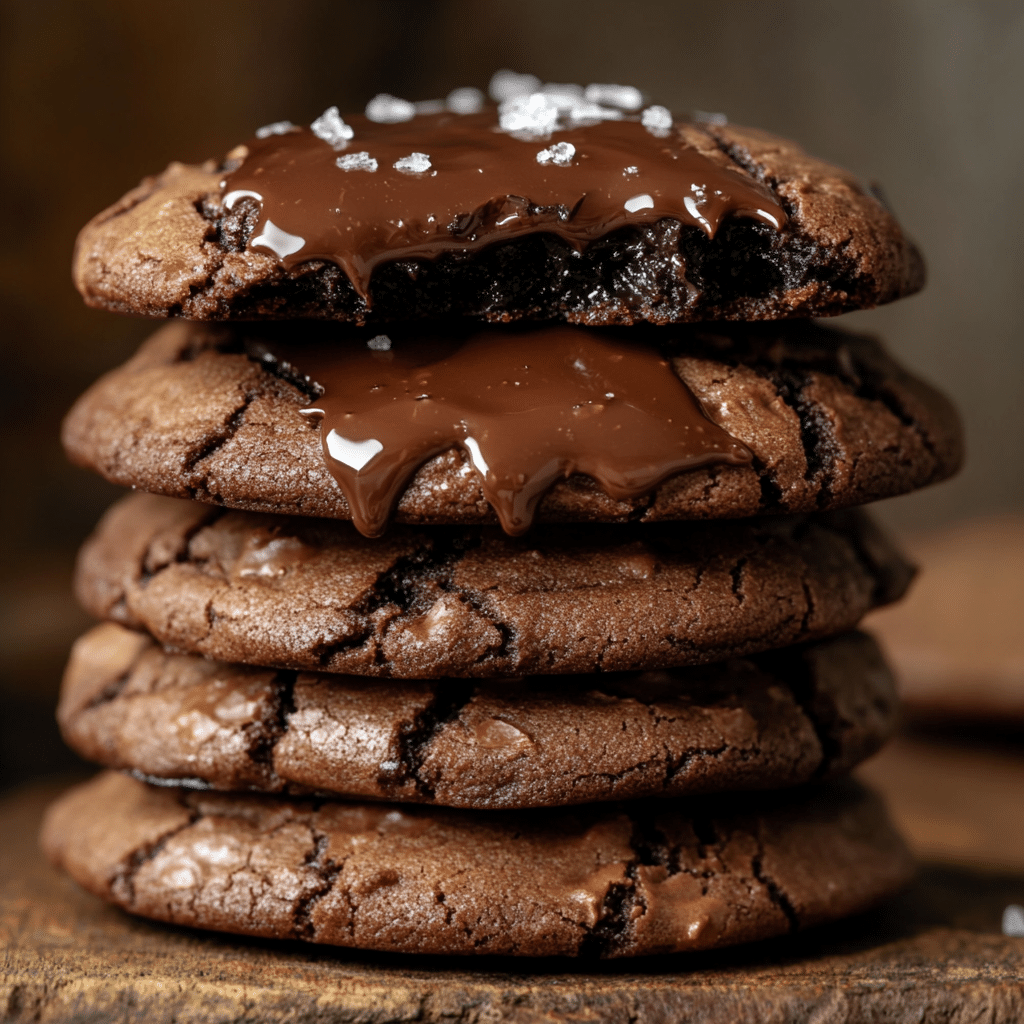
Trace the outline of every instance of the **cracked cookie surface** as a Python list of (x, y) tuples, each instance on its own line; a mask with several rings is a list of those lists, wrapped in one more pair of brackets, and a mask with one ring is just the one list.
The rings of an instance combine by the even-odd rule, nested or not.
[(493, 527), (394, 527), (382, 538), (368, 541), (347, 522), (233, 512), (195, 502), (138, 494), (113, 505), (81, 550), (76, 575), (76, 593), (86, 609), (103, 619), (146, 630), (166, 646), (220, 660), (291, 669), (403, 678), (476, 677), (653, 669), (714, 662), (847, 631), (872, 607), (898, 599), (913, 572), (864, 514), (856, 511), (714, 522), (539, 527), (523, 538), (509, 538)]
[(875, 643), (864, 634), (849, 634), (814, 644), (712, 666), (656, 672), (528, 679), (480, 685), (457, 682), (384, 682), (345, 676), (268, 670), (167, 653), (144, 635), (105, 622), (77, 641), (63, 683), (58, 717), (65, 739), (82, 757), (162, 783), (228, 790), (327, 794), (482, 809), (540, 807), (642, 797), (788, 787), (847, 770), (879, 748), (894, 728), (897, 705), (894, 682)]
[(204, 793), (153, 787), (115, 773), (105, 773), (63, 795), (45, 815), (41, 840), (46, 854), (89, 891), (136, 914), (192, 927), (387, 951), (458, 954), (625, 956), (712, 948), (779, 935), (861, 911), (909, 881), (912, 861), (876, 797), (849, 781), (753, 798), (640, 802), (551, 810), (481, 812)]
[[(943, 396), (905, 371), (872, 339), (800, 323), (682, 328), (642, 334), (662, 349), (709, 417), (754, 453), (752, 465), (715, 465), (677, 474), (643, 499), (616, 502), (587, 477), (577, 474), (551, 488), (537, 510), (539, 521), (646, 521), (731, 517), (849, 507), (904, 493), (951, 476), (963, 457), (957, 413)], [(350, 519), (348, 503), (324, 462), (319, 423), (299, 413), (312, 399), (296, 381), (245, 355), (258, 344), (287, 356), (290, 339), (365, 344), (363, 337), (333, 334), (314, 325), (245, 325), (230, 329), (174, 323), (157, 332), (129, 362), (100, 379), (78, 401), (63, 424), (63, 442), (71, 459), (124, 486), (248, 510)], [(465, 454), (452, 448), (422, 465), (398, 501), (396, 521), (414, 524), (475, 524), (497, 521)]]
[(741, 218), (729, 218), (711, 241), (701, 230), (667, 218), (649, 226), (617, 229), (578, 251), (552, 234), (534, 234), (489, 246), (474, 254), (457, 251), (429, 259), (403, 259), (377, 267), (371, 282), (369, 307), (336, 264), (314, 259), (288, 272), (274, 256), (245, 248), (258, 218), (247, 200), (226, 211), (219, 195), (223, 172), (212, 160), (198, 167), (173, 163), (161, 174), (147, 179), (85, 225), (77, 241), (73, 271), (75, 284), (89, 305), (126, 313), (200, 320), (312, 317), (361, 322), (471, 315), (490, 319), (555, 318), (592, 325), (825, 316), (884, 303), (919, 290), (925, 281), (922, 258), (881, 201), (853, 175), (810, 156), (792, 142), (739, 126), (682, 124), (676, 128), (687, 145), (718, 154), (736, 169), (769, 187), (790, 218), (782, 231)]

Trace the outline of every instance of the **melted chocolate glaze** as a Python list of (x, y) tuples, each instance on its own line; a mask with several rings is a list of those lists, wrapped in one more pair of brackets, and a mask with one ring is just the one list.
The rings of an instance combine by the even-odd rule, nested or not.
[(379, 336), (363, 347), (337, 345), (288, 350), (288, 360), (322, 392), (306, 413), (320, 418), (324, 459), (347, 499), (356, 527), (366, 536), (380, 536), (397, 501), (417, 469), (430, 458), (456, 445), (465, 452), (506, 532), (515, 536), (528, 530), (541, 497), (557, 480), (579, 473), (590, 475), (611, 497), (621, 500), (641, 497), (673, 474), (713, 463), (746, 464), (752, 457), (748, 449), (707, 418), (697, 400), (654, 347), (610, 334), (567, 326), (548, 326), (525, 331), (490, 327), (464, 337)]
[[(739, 214), (779, 229), (787, 216), (768, 188), (736, 168), (713, 161), (674, 132), (653, 135), (634, 117), (558, 130), (541, 139), (510, 135), (498, 129), (493, 108), (480, 114), (428, 114), (400, 124), (376, 124), (359, 115), (348, 118), (355, 136), (338, 150), (305, 127), (246, 143), (241, 165), (227, 173), (222, 183), (223, 207), (230, 212), (239, 203), (257, 202), (259, 209), (245, 243), (251, 250), (273, 253), (287, 269), (315, 259), (339, 265), (360, 296), (369, 303), (371, 274), (378, 265), (404, 259), (434, 258), (444, 253), (474, 251), (494, 243), (540, 233), (555, 235), (580, 252), (590, 243), (626, 226), (652, 225), (667, 218), (714, 238), (724, 218)], [(424, 170), (401, 169), (413, 154), (428, 160)], [(570, 158), (556, 148), (563, 143), (573, 151)], [(677, 255), (677, 273), (682, 277), (685, 262)], [(558, 151), (561, 159), (537, 159)], [(338, 165), (348, 157), (350, 170)]]

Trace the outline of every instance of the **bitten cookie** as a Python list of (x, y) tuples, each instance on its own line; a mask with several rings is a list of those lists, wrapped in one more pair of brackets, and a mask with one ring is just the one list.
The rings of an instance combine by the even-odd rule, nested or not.
[(907, 883), (912, 870), (911, 858), (876, 798), (850, 782), (750, 799), (637, 802), (545, 811), (485, 813), (371, 804), (287, 801), (269, 797), (221, 795), (151, 787), (122, 775), (107, 773), (66, 793), (47, 811), (41, 840), (48, 857), (94, 894), (137, 914), (191, 927), (386, 951), (446, 954), (576, 955), (615, 957), (705, 949), (775, 936), (863, 910)]
[[(749, 464), (711, 464), (673, 475), (645, 497), (615, 501), (588, 476), (576, 474), (551, 486), (535, 511), (537, 521), (646, 521), (726, 517), (847, 507), (904, 493), (950, 476), (963, 457), (959, 420), (949, 401), (895, 363), (874, 340), (799, 322), (782, 324), (684, 327), (645, 331), (634, 327), (621, 334), (659, 346), (709, 418), (753, 453)], [(366, 346), (367, 337), (313, 329), (315, 325), (241, 325), (233, 329), (174, 324), (156, 333), (127, 364), (103, 377), (81, 397), (64, 422), (63, 441), (69, 456), (115, 483), (175, 497), (190, 497), (239, 509), (348, 519), (352, 511), (325, 459), (322, 421), (299, 412), (315, 401), (315, 381), (303, 381), (302, 343)], [(424, 462), (398, 496), (395, 520), (414, 524), (473, 524), (496, 521), (469, 453), (454, 446)], [(293, 364), (285, 374), (280, 363), (256, 356), (272, 352)], [(510, 419), (503, 429), (515, 435), (522, 427)]]
[(364, 539), (348, 522), (227, 512), (209, 505), (138, 494), (113, 505), (79, 555), (76, 592), (91, 614), (150, 632), (167, 646), (227, 661), (285, 668), (404, 678), (475, 677), (651, 669), (712, 662), (846, 631), (870, 608), (898, 598), (908, 583), (912, 571), (863, 514), (852, 512), (701, 523), (538, 528), (523, 538), (508, 538), (495, 528), (392, 528), (382, 539)]
[(543, 318), (595, 325), (822, 316), (876, 305), (918, 291), (925, 277), (920, 256), (881, 201), (851, 174), (809, 156), (794, 143), (739, 126), (674, 122), (667, 110), (654, 107), (655, 119), (621, 112), (578, 120), (549, 106), (550, 122), (517, 120), (498, 107), (467, 115), (445, 112), (385, 124), (329, 111), (309, 128), (281, 124), (201, 167), (172, 164), (89, 222), (78, 237), (73, 279), (88, 304), (120, 312), (207, 320), (311, 317), (360, 322), (467, 316), (496, 320)]
[(894, 728), (897, 705), (893, 681), (873, 640), (858, 633), (757, 657), (706, 667), (631, 674), (527, 679), (480, 685), (456, 682), (384, 682), (345, 676), (268, 670), (167, 653), (146, 636), (106, 622), (77, 641), (64, 680), (57, 716), (66, 740), (84, 758), (159, 782), (202, 788), (300, 793), (314, 791), (357, 798), (421, 802), (477, 809), (538, 807), (650, 796), (782, 788), (847, 770), (879, 748)]

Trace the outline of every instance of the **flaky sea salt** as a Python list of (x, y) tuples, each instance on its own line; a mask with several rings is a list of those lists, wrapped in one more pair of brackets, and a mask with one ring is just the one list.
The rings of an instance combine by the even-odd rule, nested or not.
[(421, 173), (425, 172), (431, 168), (431, 161), (427, 154), (419, 152), (414, 152), (396, 161), (393, 166), (397, 170), (404, 173)]
[(390, 351), (392, 343), (391, 340), (386, 334), (381, 334), (372, 338), (367, 341), (367, 347), (373, 351)]
[(283, 120), (266, 125), (256, 130), (255, 134), (257, 138), (264, 139), (274, 135), (283, 135), (293, 130), (296, 126), (291, 122), (287, 120)]
[(580, 100), (562, 112), (568, 126), (592, 124), (604, 120), (618, 120), (622, 118), (622, 111), (614, 108), (604, 107), (584, 100)]
[(551, 163), (557, 166), (566, 167), (570, 166), (576, 151), (573, 144), (566, 142), (559, 142), (548, 148), (538, 152), (536, 158), (538, 163), (543, 164)]
[(628, 111), (638, 110), (644, 101), (640, 90), (632, 86), (611, 84), (591, 84), (586, 87), (584, 94), (586, 100), (595, 104), (612, 106)]
[(311, 124), (310, 128), (313, 133), (336, 149), (342, 149), (353, 136), (353, 129), (344, 122), (337, 106), (332, 106)]
[(660, 137), (668, 134), (672, 126), (673, 121), (671, 112), (663, 106), (653, 105), (643, 111), (641, 117), (641, 123), (645, 129), (652, 134)]
[(474, 87), (463, 87), (452, 90), (448, 95), (446, 101), (447, 109), (457, 114), (472, 114), (482, 110), (485, 102), (485, 97), (482, 91)]
[(336, 159), (336, 165), (341, 169), (345, 171), (363, 171), (374, 172), (378, 169), (378, 164), (377, 160), (371, 157), (369, 153), (365, 151), (344, 155)]
[(499, 106), (499, 125), (503, 131), (511, 133), (522, 133), (533, 136), (546, 136), (558, 126), (559, 107), (552, 98), (543, 93), (536, 92), (531, 94), (516, 96), (502, 102)]
[(502, 69), (495, 72), (491, 77), (488, 90), (491, 97), (495, 102), (501, 103), (516, 96), (527, 95), (537, 90), (541, 84), (539, 79), (534, 75), (518, 73), (508, 69)]
[(1002, 917), (1002, 931), (1004, 935), (1012, 937), (1024, 938), (1024, 906), (1016, 904), (1010, 904), (1005, 907)]
[(584, 91), (581, 85), (573, 83), (545, 83), (538, 91), (547, 96), (562, 110), (568, 109), (583, 102), (584, 98)]
[(635, 175), (639, 173), (639, 169), (637, 165), (631, 165), (623, 168), (623, 176)]
[(367, 103), (365, 110), (366, 117), (373, 122), (387, 124), (404, 122), (412, 119), (416, 113), (416, 108), (413, 103), (386, 93), (380, 93)]
[(578, 124), (595, 123), (602, 120), (619, 119), (623, 116), (620, 110), (602, 106), (586, 97), (583, 87), (572, 83), (547, 83), (538, 91), (557, 107), (566, 127), (571, 127)]
[(604, 120), (617, 120), (623, 117), (622, 110), (597, 104), (587, 99), (581, 86), (569, 83), (548, 83), (531, 93), (515, 95), (499, 103), (499, 125), (502, 130), (528, 139), (546, 137), (556, 130), (594, 124)]

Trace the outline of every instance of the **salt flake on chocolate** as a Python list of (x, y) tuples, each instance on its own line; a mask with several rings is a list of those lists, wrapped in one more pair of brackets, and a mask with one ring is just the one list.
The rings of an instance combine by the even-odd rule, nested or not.
[(567, 110), (576, 105), (581, 104), (584, 100), (584, 91), (581, 85), (573, 83), (546, 83), (538, 91), (551, 99), (562, 110)]
[(585, 99), (591, 103), (616, 107), (623, 110), (632, 111), (639, 109), (643, 102), (643, 97), (640, 90), (632, 86), (611, 84), (589, 84), (584, 91)]
[(377, 160), (371, 157), (367, 151), (357, 152), (336, 158), (336, 165), (341, 169), (347, 171), (361, 171), (374, 172), (378, 169), (378, 164)]
[(527, 95), (536, 91), (540, 85), (540, 81), (536, 76), (529, 74), (522, 74), (506, 69), (500, 69), (493, 74), (489, 84), (489, 94), (494, 101), (500, 103), (517, 96)]
[(343, 121), (337, 106), (333, 106), (328, 109), (310, 125), (311, 131), (318, 137), (336, 149), (342, 149), (354, 135), (354, 130)]
[(663, 106), (654, 105), (645, 109), (641, 115), (641, 123), (646, 130), (657, 137), (663, 137), (668, 134), (672, 127), (673, 121), (671, 112)]
[(473, 87), (463, 87), (452, 90), (448, 95), (446, 101), (447, 109), (457, 114), (469, 114), (476, 113), (483, 109), (485, 97), (481, 90)]
[(293, 123), (287, 120), (283, 120), (263, 126), (256, 130), (255, 134), (257, 138), (264, 139), (274, 135), (283, 135), (297, 128)]
[(396, 161), (393, 166), (397, 170), (404, 173), (423, 173), (427, 171), (431, 168), (431, 161), (427, 154), (419, 152), (414, 152)]
[(1012, 937), (1024, 938), (1024, 906), (1016, 904), (1010, 904), (1005, 907), (1002, 917), (1002, 931), (1004, 935)]
[(564, 115), (568, 126), (595, 124), (604, 120), (619, 120), (623, 116), (621, 111), (613, 108), (604, 107), (581, 100), (565, 110)]
[(404, 122), (412, 119), (416, 114), (416, 107), (413, 103), (386, 93), (380, 93), (367, 103), (365, 110), (365, 116), (373, 122), (387, 124)]
[(560, 127), (571, 127), (582, 124), (593, 124), (603, 120), (616, 120), (622, 118), (622, 111), (613, 108), (603, 107), (587, 98), (582, 87), (572, 83), (547, 83), (538, 91), (558, 107), (560, 118)]
[(538, 163), (543, 164), (551, 163), (557, 166), (566, 167), (570, 166), (576, 151), (573, 144), (566, 142), (561, 142), (538, 152), (536, 158)]
[(372, 338), (367, 341), (367, 347), (373, 351), (390, 351), (392, 344), (390, 337), (385, 334), (380, 334)]
[(528, 136), (547, 136), (557, 127), (560, 109), (554, 99), (543, 93), (537, 92), (531, 94), (516, 96), (499, 104), (499, 125), (502, 130), (509, 133), (522, 133)]

